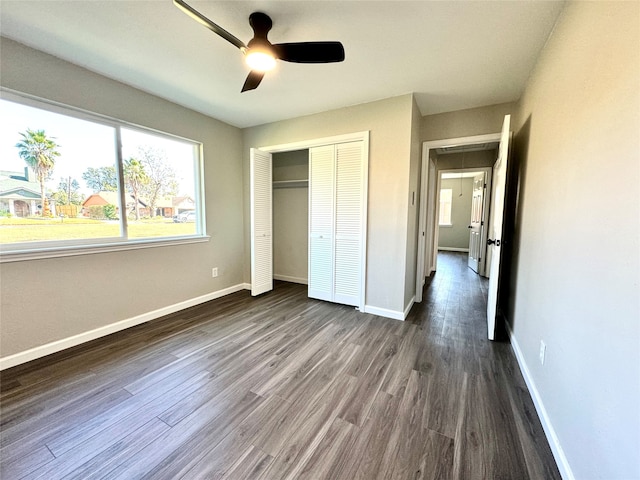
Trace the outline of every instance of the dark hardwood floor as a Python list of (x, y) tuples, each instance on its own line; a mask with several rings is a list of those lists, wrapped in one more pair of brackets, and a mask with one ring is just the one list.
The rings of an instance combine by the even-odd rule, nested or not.
[(2, 379), (0, 474), (1, 479), (101, 479), (349, 479), (560, 479), (559, 474), (509, 344), (486, 341), (486, 281), (467, 269), (465, 255), (446, 253), (439, 256), (438, 271), (425, 288), (425, 302), (415, 305), (405, 323), (361, 313), (349, 307), (308, 299), (305, 286), (278, 282), (274, 291), (255, 299), (243, 291), (3, 372)]

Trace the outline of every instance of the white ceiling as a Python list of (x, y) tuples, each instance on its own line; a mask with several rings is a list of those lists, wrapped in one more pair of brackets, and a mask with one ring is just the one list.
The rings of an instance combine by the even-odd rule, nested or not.
[(178, 10), (170, 0), (0, 0), (0, 32), (7, 37), (239, 127), (251, 126), (414, 92), (422, 115), (426, 115), (517, 100), (539, 53), (550, 33), (563, 2), (534, 0), (506, 1), (221, 1), (187, 0), (193, 7), (246, 43), (253, 37), (247, 18), (255, 10), (269, 14), (275, 24), (268, 38), (274, 43), (339, 39), (344, 44), (347, 60), (337, 64), (307, 65), (279, 62), (276, 71), (269, 72), (257, 90), (239, 93), (248, 71), (240, 51)]

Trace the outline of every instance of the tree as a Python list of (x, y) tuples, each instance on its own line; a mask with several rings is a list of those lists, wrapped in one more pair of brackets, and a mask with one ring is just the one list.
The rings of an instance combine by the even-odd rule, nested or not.
[(174, 170), (168, 162), (164, 151), (153, 147), (140, 147), (137, 154), (149, 180), (142, 188), (143, 195), (149, 205), (151, 216), (155, 216), (157, 204), (160, 198), (170, 195), (176, 195), (178, 190), (178, 184)]
[(130, 158), (124, 161), (124, 179), (126, 187), (134, 197), (134, 205), (135, 219), (139, 221), (139, 196), (142, 190), (147, 184), (149, 180), (144, 168), (140, 161), (134, 158)]
[(44, 130), (35, 130), (27, 129), (26, 133), (20, 133), (22, 140), (15, 145), (19, 150), (19, 155), (35, 173), (37, 179), (40, 184), (41, 196), (41, 203), (44, 214), (45, 200), (45, 183), (50, 177), (53, 171), (55, 164), (55, 158), (61, 155), (56, 149), (60, 147), (53, 139), (48, 137)]
[(60, 178), (60, 181), (58, 185), (58, 189), (52, 196), (56, 203), (56, 205), (71, 205), (69, 204), (80, 205), (82, 202), (82, 197), (79, 192), (80, 186), (79, 182), (75, 179), (69, 177), (67, 178)]
[(97, 168), (90, 167), (82, 174), (82, 178), (85, 182), (88, 188), (92, 189), (95, 194), (101, 191), (117, 191), (117, 179), (115, 167), (111, 166), (105, 166)]

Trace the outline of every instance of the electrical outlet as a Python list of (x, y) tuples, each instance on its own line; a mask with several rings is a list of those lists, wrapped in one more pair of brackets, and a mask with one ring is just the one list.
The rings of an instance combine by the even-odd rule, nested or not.
[(540, 348), (539, 355), (541, 365), (544, 365), (545, 359), (546, 350), (546, 346), (545, 342), (541, 340), (540, 344)]
[(218, 268), (216, 267), (214, 268), (212, 268), (212, 276), (213, 278), (218, 277)]

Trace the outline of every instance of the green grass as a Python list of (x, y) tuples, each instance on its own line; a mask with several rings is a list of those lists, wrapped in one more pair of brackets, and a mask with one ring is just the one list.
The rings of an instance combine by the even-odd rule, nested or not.
[[(120, 228), (117, 221), (105, 221), (77, 218), (53, 219), (29, 218), (18, 218), (14, 217), (0, 219), (0, 244), (36, 241), (82, 239), (90, 239), (110, 237), (118, 237), (120, 233)], [(194, 223), (173, 223), (170, 219), (164, 221), (154, 220), (134, 222), (130, 221), (128, 225), (129, 238), (151, 238), (190, 235), (196, 233), (196, 227)]]

